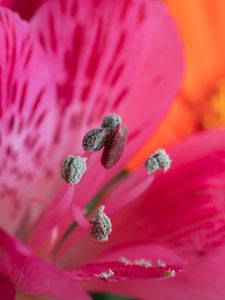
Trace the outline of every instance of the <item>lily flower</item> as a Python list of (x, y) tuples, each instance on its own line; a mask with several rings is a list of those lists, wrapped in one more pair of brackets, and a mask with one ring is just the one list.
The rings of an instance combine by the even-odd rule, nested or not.
[[(86, 291), (112, 291), (144, 299), (165, 299), (166, 295), (174, 299), (206, 299), (205, 288), (209, 298), (216, 289), (219, 293), (212, 299), (223, 299), (224, 291), (222, 282), (215, 279), (214, 268), (223, 272), (223, 219), (224, 131), (212, 132), (191, 139), (169, 150), (172, 161), (171, 169), (166, 173), (147, 174), (143, 166), (128, 176), (125, 171), (117, 175), (160, 123), (178, 90), (182, 78), (183, 68), (182, 48), (176, 28), (164, 4), (158, 1), (100, 1), (50, 0), (42, 4), (28, 21), (22, 20), (17, 14), (6, 8), (0, 6), (0, 102), (1, 142), (0, 261), (0, 295), (3, 300), (28, 299), (33, 296), (49, 299), (69, 300), (74, 299), (91, 299)], [(102, 157), (101, 150), (87, 155), (82, 148), (83, 138), (94, 129), (107, 127), (104, 117), (113, 114), (119, 115), (129, 131), (125, 146), (125, 130), (120, 131), (121, 125), (107, 135)], [(71, 179), (66, 171), (61, 169), (62, 161), (65, 168), (83, 160), (82, 172), (75, 181), (75, 187), (63, 182), (60, 173), (71, 183)], [(158, 154), (162, 151), (152, 154), (155, 160)]]

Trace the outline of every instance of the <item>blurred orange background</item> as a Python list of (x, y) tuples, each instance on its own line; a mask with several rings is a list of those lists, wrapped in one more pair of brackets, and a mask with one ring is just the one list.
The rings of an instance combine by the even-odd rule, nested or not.
[(183, 83), (178, 95), (165, 119), (155, 133), (149, 140), (141, 151), (129, 165), (129, 168), (133, 168), (159, 147), (165, 147), (174, 143), (182, 138), (192, 134), (195, 132), (211, 128), (225, 126), (225, 0), (165, 0), (169, 7), (169, 9), (177, 24), (180, 32), (184, 47), (184, 53), (186, 64), (186, 69)]

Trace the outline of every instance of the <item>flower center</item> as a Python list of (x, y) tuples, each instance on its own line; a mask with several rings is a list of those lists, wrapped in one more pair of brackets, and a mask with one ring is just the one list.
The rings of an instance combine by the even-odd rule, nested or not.
[[(101, 163), (104, 168), (108, 169), (114, 166), (118, 161), (122, 155), (128, 132), (127, 126), (123, 124), (121, 117), (115, 114), (105, 116), (100, 127), (92, 129), (85, 134), (82, 141), (82, 145), (85, 152), (83, 156), (78, 156), (68, 155), (64, 160), (62, 165), (61, 176), (69, 185), (74, 185), (79, 183), (87, 169), (87, 156), (86, 158), (87, 152), (93, 152), (100, 151), (103, 147), (103, 151), (101, 159)], [(112, 231), (112, 224), (110, 218), (104, 213), (105, 207), (104, 205), (99, 206), (94, 212), (92, 218), (88, 220), (84, 217), (83, 213), (79, 207), (72, 204), (73, 217), (80, 226), (86, 228), (90, 227), (90, 232), (94, 240), (101, 242), (107, 242)], [(144, 163), (148, 173), (152, 173), (160, 169), (166, 171), (170, 168), (171, 161), (165, 150), (160, 149), (148, 157), (148, 158)], [(140, 259), (135, 261), (131, 261), (121, 258), (121, 262), (127, 265), (137, 265), (145, 267), (151, 267), (151, 262), (144, 259)], [(66, 238), (76, 226), (73, 223), (65, 234)], [(86, 209), (86, 216), (91, 213), (96, 204), (95, 200), (94, 205), (91, 209), (92, 210)], [(161, 268), (165, 266), (163, 262), (158, 261), (157, 266)], [(61, 240), (64, 241), (64, 236)]]

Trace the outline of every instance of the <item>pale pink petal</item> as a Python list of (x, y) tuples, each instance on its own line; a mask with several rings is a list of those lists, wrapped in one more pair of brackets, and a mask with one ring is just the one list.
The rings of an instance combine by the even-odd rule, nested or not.
[(64, 300), (78, 299), (85, 300), (90, 299), (88, 295), (78, 287), (74, 281), (70, 278), (68, 273), (58, 269), (53, 266), (34, 256), (32, 252), (20, 242), (0, 229), (0, 269), (1, 273), (10, 278), (17, 288), (18, 288), (24, 292), (39, 296), (50, 296), (55, 298), (53, 299)]
[[(23, 216), (29, 224), (29, 218), (35, 217), (49, 198), (49, 191), (46, 187), (50, 184), (51, 176), (50, 168), (54, 168), (49, 160), (50, 150), (53, 151), (52, 147), (52, 143), (57, 113), (55, 99), (55, 95), (52, 83), (52, 77), (48, 68), (46, 62), (43, 52), (38, 43), (34, 41), (30, 32), (28, 24), (20, 19), (18, 15), (1, 6), (0, 11), (0, 42), (1, 46), (0, 57), (0, 151), (1, 158), (0, 169), (0, 213), (1, 211), (0, 224), (8, 231), (13, 231), (19, 226)], [(32, 217), (29, 211), (30, 207), (34, 208), (32, 211)]]
[[(39, 41), (48, 56), (52, 71), (55, 76), (55, 83), (58, 96), (58, 104), (61, 110), (60, 127), (56, 129), (56, 146), (59, 152), (60, 147), (67, 153), (81, 153), (82, 138), (85, 132), (94, 127), (99, 127), (102, 119), (105, 114), (114, 112), (119, 114), (129, 129), (129, 135), (127, 145), (120, 161), (112, 170), (106, 173), (100, 164), (100, 154), (93, 154), (89, 161), (89, 172), (79, 186), (78, 191), (77, 201), (83, 205), (98, 191), (100, 187), (114, 175), (129, 159), (156, 127), (167, 110), (179, 87), (183, 66), (180, 43), (175, 26), (172, 22), (164, 4), (157, 1), (97, 1), (80, 1), (72, 0), (66, 1), (54, 0), (46, 3), (38, 10), (31, 23)], [(104, 174), (95, 185), (96, 174)], [(86, 186), (96, 185), (87, 191)]]
[(0, 299), (9, 300), (14, 300), (15, 298), (15, 288), (10, 279), (1, 274), (0, 275)]

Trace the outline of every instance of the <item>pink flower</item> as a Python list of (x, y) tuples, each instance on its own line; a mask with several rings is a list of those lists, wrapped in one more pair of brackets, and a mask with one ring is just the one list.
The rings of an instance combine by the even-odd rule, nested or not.
[[(212, 277), (213, 264), (223, 272), (221, 264), (223, 257), (220, 246), (223, 240), (223, 165), (224, 131), (219, 131), (194, 138), (170, 150), (174, 165), (167, 174), (160, 174), (155, 177), (147, 175), (142, 168), (129, 176), (120, 176), (107, 190), (103, 189), (125, 165), (160, 122), (176, 93), (182, 76), (183, 66), (180, 42), (176, 29), (163, 4), (157, 1), (108, 1), (102, 0), (68, 1), (48, 1), (40, 6), (29, 22), (22, 21), (18, 15), (5, 8), (0, 7), (0, 104), (1, 140), (0, 226), (0, 296), (5, 300), (14, 299), (16, 290), (38, 296), (47, 296), (65, 300), (76, 299), (91, 299), (79, 283), (87, 290), (113, 291), (148, 299), (154, 298), (163, 299), (169, 294), (174, 299), (206, 299), (203, 289), (208, 289), (208, 295), (218, 288), (221, 298), (224, 294), (222, 285)], [(111, 170), (105, 170), (100, 163), (101, 152), (93, 153), (89, 158), (87, 171), (81, 181), (74, 189), (63, 183), (60, 177), (60, 169), (63, 158), (68, 154), (83, 155), (82, 138), (87, 131), (100, 126), (104, 116), (110, 113), (118, 113), (130, 130), (124, 153), (118, 163)], [(83, 215), (84, 209), (97, 200), (106, 206), (106, 213), (111, 219), (113, 230), (108, 243), (98, 243), (90, 236), (90, 224)], [(212, 250), (218, 252), (218, 259), (213, 255)], [(131, 284), (125, 281), (133, 279), (137, 280)], [(184, 266), (183, 275), (179, 272)]]

